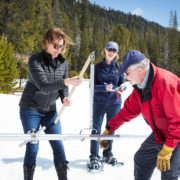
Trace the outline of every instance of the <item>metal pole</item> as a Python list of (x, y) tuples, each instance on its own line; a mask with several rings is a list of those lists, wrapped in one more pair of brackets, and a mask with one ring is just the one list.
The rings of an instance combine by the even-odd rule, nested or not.
[[(83, 131), (87, 131), (88, 129), (88, 131), (94, 129), (92, 128), (93, 120), (93, 106), (94, 90), (94, 70), (95, 64), (94, 66), (95, 55), (94, 58), (91, 62), (90, 67), (90, 117), (89, 126), (88, 128), (84, 128), (80, 130), (80, 134), (82, 134)], [(96, 129), (93, 130), (97, 131)]]
[(86, 139), (95, 140), (107, 140), (116, 139), (120, 138), (120, 135), (97, 135), (81, 134), (76, 135), (76, 134), (43, 134), (36, 135), (26, 134), (0, 134), (0, 141), (23, 141), (21, 140), (30, 141), (47, 140), (88, 140)]
[(10, 133), (1, 133), (0, 136), (0, 141), (23, 141), (21, 140), (29, 141), (46, 140), (110, 140), (122, 138), (144, 138), (148, 136), (146, 135), (119, 135), (117, 134), (113, 135), (109, 135), (91, 134), (33, 134), (35, 135), (30, 134), (26, 134)]
[(92, 61), (90, 67), (90, 117), (89, 128), (92, 129), (93, 115), (93, 105), (94, 91), (94, 61)]
[(25, 145), (30, 142), (30, 143), (34, 144), (37, 143), (38, 140), (82, 140), (80, 141), (87, 140), (98, 140), (96, 141), (103, 140), (113, 140), (121, 138), (144, 138), (148, 136), (144, 135), (109, 135), (91, 134), (92, 135), (86, 134), (77, 134), (79, 135), (73, 134), (41, 134), (39, 133), (43, 130), (41, 128), (40, 130), (35, 133), (36, 132), (32, 132), (28, 134), (15, 134), (11, 133), (0, 134), (0, 141), (24, 141), (18, 146), (21, 147)]

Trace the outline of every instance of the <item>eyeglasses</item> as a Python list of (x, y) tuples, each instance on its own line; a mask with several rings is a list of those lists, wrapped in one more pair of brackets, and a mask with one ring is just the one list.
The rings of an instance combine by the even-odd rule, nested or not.
[(127, 69), (125, 73), (124, 71), (124, 76), (129, 76), (129, 74), (130, 74), (137, 69), (128, 69), (128, 71)]
[(60, 49), (62, 49), (66, 46), (64, 45), (59, 45), (55, 43), (52, 42), (54, 49), (57, 49), (55, 50)]
[(124, 72), (124, 75), (127, 76), (129, 75), (129, 72)]
[(117, 51), (117, 50), (113, 48), (108, 48), (110, 49), (106, 49), (110, 52), (116, 53)]

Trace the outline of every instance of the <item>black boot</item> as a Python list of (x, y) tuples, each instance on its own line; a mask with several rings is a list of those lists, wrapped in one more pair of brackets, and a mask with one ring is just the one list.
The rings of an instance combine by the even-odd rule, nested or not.
[(34, 170), (35, 170), (35, 166), (32, 167), (28, 167), (24, 165), (23, 167), (24, 171), (24, 180), (33, 180)]
[(67, 165), (68, 163), (68, 161), (65, 161), (67, 162), (57, 164), (56, 166), (55, 164), (56, 171), (58, 176), (58, 180), (68, 180), (67, 177), (67, 169), (69, 169)]
[(87, 165), (88, 167), (88, 171), (92, 172), (101, 171), (103, 170), (103, 165), (102, 161), (98, 155), (90, 155), (90, 161)]

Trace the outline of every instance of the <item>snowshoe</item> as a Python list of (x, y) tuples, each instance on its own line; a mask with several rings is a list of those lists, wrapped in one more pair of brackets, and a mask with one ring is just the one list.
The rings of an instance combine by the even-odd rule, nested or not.
[(112, 157), (103, 157), (103, 163), (105, 163), (109, 164), (113, 166), (123, 166), (124, 164), (124, 162), (119, 162), (116, 158)]
[(91, 155), (90, 157), (90, 161), (91, 162), (87, 163), (87, 168), (89, 172), (100, 172), (104, 170), (102, 160), (100, 160), (100, 157), (95, 155)]

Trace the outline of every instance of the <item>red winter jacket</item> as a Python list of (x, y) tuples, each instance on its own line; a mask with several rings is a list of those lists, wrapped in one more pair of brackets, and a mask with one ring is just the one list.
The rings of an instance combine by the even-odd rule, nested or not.
[(143, 92), (135, 85), (132, 93), (126, 100), (123, 107), (109, 122), (106, 127), (111, 133), (117, 129), (123, 124), (135, 118), (141, 113), (152, 129), (155, 135), (155, 143), (164, 143), (170, 147), (175, 148), (180, 141), (180, 79), (175, 75), (170, 72), (163, 69), (157, 67), (151, 63), (150, 68), (150, 72), (147, 84)]

